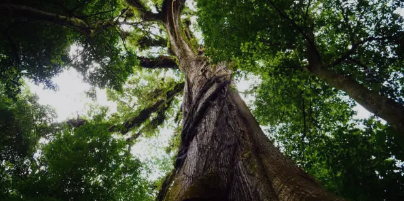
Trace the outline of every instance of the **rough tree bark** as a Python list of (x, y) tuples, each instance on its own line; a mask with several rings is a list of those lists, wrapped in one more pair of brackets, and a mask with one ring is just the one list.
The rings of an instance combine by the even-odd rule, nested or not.
[(262, 131), (247, 107), (236, 91), (231, 89), (231, 72), (227, 67), (226, 63), (210, 64), (208, 59), (196, 54), (181, 33), (180, 16), (181, 10), (186, 0), (166, 0), (163, 5), (162, 16), (162, 22), (167, 30), (171, 47), (179, 62), (179, 67), (185, 75), (185, 84), (183, 104), (183, 111), (184, 117), (180, 148), (173, 172), (167, 177), (158, 196), (158, 200), (176, 201), (195, 200), (235, 200), (239, 201), (262, 200), (343, 200), (324, 191), (322, 187), (310, 176), (297, 167), (276, 148), (271, 143)]

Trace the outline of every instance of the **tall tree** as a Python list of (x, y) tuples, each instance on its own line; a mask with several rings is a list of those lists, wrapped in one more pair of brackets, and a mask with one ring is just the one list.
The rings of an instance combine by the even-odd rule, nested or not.
[(347, 1), (322, 0), (296, 1), (292, 0), (270, 1), (265, 0), (251, 1), (217, 1), (199, 0), (198, 4), (201, 27), (205, 34), (205, 41), (208, 47), (213, 47), (211, 53), (220, 59), (230, 59), (235, 57), (253, 64), (254, 67), (242, 64), (241, 68), (261, 73), (272, 73), (275, 66), (280, 69), (287, 70), (291, 73), (300, 73), (300, 71), (307, 71), (319, 78), (329, 85), (345, 92), (352, 98), (371, 112), (387, 121), (403, 139), (404, 133), (403, 79), (402, 75), (403, 69), (403, 19), (397, 12), (404, 6), (401, 1)]
[[(24, 19), (39, 19), (46, 22), (71, 26), (90, 39), (100, 31), (108, 30), (119, 27), (123, 24), (131, 25), (134, 33), (130, 35), (119, 35), (123, 42), (119, 43), (114, 40), (113, 47), (124, 49), (126, 55), (131, 55), (132, 44), (127, 44), (125, 38), (136, 42), (138, 46), (162, 46), (169, 44), (168, 50), (165, 55), (144, 59), (138, 57), (140, 66), (151, 68), (177, 67), (183, 73), (185, 82), (183, 104), (182, 102), (183, 123), (180, 146), (174, 169), (164, 182), (158, 197), (159, 200), (316, 200), (343, 200), (326, 192), (316, 180), (294, 165), (291, 160), (282, 155), (264, 134), (246, 105), (231, 85), (232, 73), (227, 62), (211, 63), (209, 59), (198, 52), (193, 36), (189, 30), (187, 20), (182, 20), (181, 15), (185, 14), (185, 0), (165, 0), (157, 4), (155, 13), (144, 2), (137, 0), (127, 0), (126, 2), (133, 13), (124, 15), (118, 10), (113, 17), (84, 25), (80, 20), (83, 16), (56, 13), (52, 13), (50, 9), (43, 11), (33, 4), (31, 7), (6, 5), (3, 10), (11, 11), (8, 15), (15, 15)], [(178, 93), (178, 85), (172, 85), (166, 93), (155, 99), (157, 103), (145, 106), (143, 110), (139, 110), (139, 114), (120, 125), (116, 127), (109, 127), (111, 131), (120, 131), (124, 133), (128, 130), (137, 126), (137, 122), (141, 122), (162, 107), (160, 103), (171, 98)], [(88, 57), (77, 58), (77, 62), (86, 64), (87, 59), (99, 58), (98, 54), (104, 56), (97, 60), (99, 65), (93, 65), (93, 70), (108, 73), (109, 66), (105, 62), (123, 62), (117, 55), (106, 56), (102, 53), (109, 50), (110, 46), (100, 46), (94, 43), (89, 43), (84, 49), (98, 47), (100, 52), (96, 51)], [(147, 30), (152, 29), (166, 29), (159, 35)], [(107, 83), (112, 77), (101, 77), (101, 83)], [(108, 39), (112, 31), (102, 35), (99, 39)], [(124, 29), (119, 29), (119, 34), (126, 33)], [(93, 1), (94, 5), (105, 1)], [(167, 36), (162, 40), (160, 36)]]
[(160, 24), (166, 29), (171, 51), (178, 61), (179, 69), (185, 74), (185, 86), (182, 110), (184, 118), (180, 149), (175, 164), (175, 169), (167, 178), (158, 197), (159, 200), (268, 200), (272, 199), (281, 200), (293, 199), (298, 200), (337, 200), (339, 199), (325, 192), (316, 181), (297, 167), (274, 147), (263, 133), (251, 113), (238, 94), (231, 87), (231, 72), (225, 62), (213, 65), (207, 57), (200, 56), (191, 42), (192, 36), (185, 33), (186, 27), (181, 20), (181, 13), (185, 5), (185, 0), (173, 1), (169, 0), (163, 1), (160, 12), (156, 13), (150, 12), (142, 2), (132, 0), (127, 2), (139, 11), (143, 20), (154, 21)]

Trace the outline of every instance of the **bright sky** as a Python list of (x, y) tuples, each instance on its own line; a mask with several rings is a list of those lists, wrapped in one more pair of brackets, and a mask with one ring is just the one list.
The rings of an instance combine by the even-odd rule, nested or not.
[[(58, 115), (58, 121), (64, 121), (69, 118), (76, 118), (77, 114), (81, 115), (85, 115), (88, 109), (87, 105), (93, 103), (91, 99), (86, 96), (85, 92), (91, 89), (91, 86), (88, 84), (83, 82), (83, 77), (72, 68), (65, 71), (52, 79), (54, 83), (58, 86), (59, 90), (55, 91), (44, 89), (42, 84), (38, 86), (31, 82), (27, 81), (28, 85), (30, 88), (31, 92), (36, 93), (39, 97), (39, 103), (52, 106), (56, 111)], [(113, 101), (107, 101), (106, 90), (96, 89), (97, 95), (97, 103), (100, 105), (110, 106), (111, 110), (115, 110), (116, 105)]]

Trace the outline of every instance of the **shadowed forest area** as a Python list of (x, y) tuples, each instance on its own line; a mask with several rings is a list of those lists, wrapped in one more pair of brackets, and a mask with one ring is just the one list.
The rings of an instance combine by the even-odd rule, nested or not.
[[(0, 200), (11, 201), (120, 200), (199, 201), (323, 200), (394, 201), (404, 198), (404, 1), (394, 0), (254, 0), (248, 1), (230, 0), (0, 0)], [(76, 71), (91, 88), (83, 94), (94, 102), (74, 116), (62, 121), (58, 120), (58, 109), (40, 103), (41, 97), (30, 91), (29, 82), (49, 90), (59, 91), (54, 78), (68, 71)], [(112, 105), (100, 105), (98, 93), (105, 93)], [(360, 105), (372, 114), (365, 117), (356, 114)], [(238, 83), (244, 83), (246, 90), (240, 90)]]

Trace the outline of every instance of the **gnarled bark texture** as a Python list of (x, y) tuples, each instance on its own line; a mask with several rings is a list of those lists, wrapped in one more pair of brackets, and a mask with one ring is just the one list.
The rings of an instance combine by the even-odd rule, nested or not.
[(183, 107), (184, 118), (181, 145), (175, 165), (175, 169), (165, 181), (157, 200), (177, 201), (194, 200), (236, 200), (240, 201), (281, 200), (343, 200), (324, 191), (317, 182), (280, 153), (278, 149), (274, 147), (262, 131), (247, 107), (235, 90), (231, 89), (231, 73), (225, 63), (211, 65), (207, 58), (197, 56), (180, 33), (179, 15), (185, 0), (167, 0), (163, 7), (163, 21), (168, 33), (172, 49), (178, 59), (180, 69), (184, 72), (186, 79), (184, 94)]

